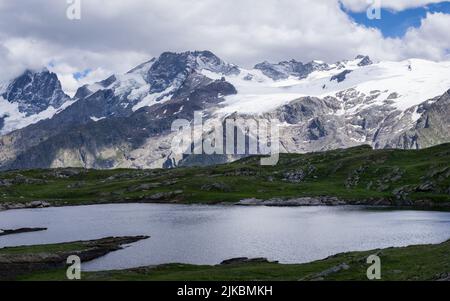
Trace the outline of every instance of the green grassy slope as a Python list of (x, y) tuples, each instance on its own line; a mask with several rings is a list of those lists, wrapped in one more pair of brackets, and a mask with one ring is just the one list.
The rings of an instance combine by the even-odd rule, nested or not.
[(70, 205), (121, 202), (158, 202), (203, 203), (235, 202), (245, 198), (271, 199), (276, 197), (285, 198), (312, 196), (331, 196), (353, 201), (366, 201), (372, 199), (383, 199), (395, 205), (438, 205), (450, 204), (450, 144), (417, 151), (391, 150), (374, 150), (366, 146), (320, 153), (281, 155), (279, 164), (275, 166), (260, 166), (259, 157), (251, 157), (230, 164), (208, 167), (179, 168), (170, 170), (97, 170), (69, 169), (12, 171), (0, 173), (0, 203), (24, 203), (36, 200), (47, 201), (54, 205)]

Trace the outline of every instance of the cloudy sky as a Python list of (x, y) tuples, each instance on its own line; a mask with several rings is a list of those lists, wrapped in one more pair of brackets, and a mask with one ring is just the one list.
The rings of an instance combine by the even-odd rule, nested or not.
[[(316, 59), (332, 62), (365, 53), (377, 60), (398, 60), (414, 57), (435, 60), (450, 60), (450, 1), (427, 0), (214, 0), (0, 0), (0, 82), (12, 78), (27, 68), (48, 67), (60, 76), (65, 90), (72, 93), (81, 84), (103, 79), (113, 73), (122, 73), (164, 51), (211, 50), (226, 61), (249, 67), (264, 60), (275, 61), (294, 59), (305, 61)], [(67, 10), (73, 1), (81, 3), (81, 20), (70, 20), (67, 16)], [(377, 2), (381, 4), (381, 19), (368, 18), (367, 9), (371, 17), (375, 16)]]

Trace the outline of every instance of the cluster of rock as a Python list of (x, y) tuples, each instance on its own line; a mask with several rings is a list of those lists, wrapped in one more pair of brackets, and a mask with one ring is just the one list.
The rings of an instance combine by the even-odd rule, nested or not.
[(283, 175), (283, 179), (281, 180), (291, 183), (299, 183), (303, 182), (306, 178), (312, 176), (317, 169), (316, 167), (312, 165), (308, 165), (305, 169), (299, 169), (291, 171), (285, 172)]
[(159, 192), (152, 195), (146, 196), (148, 195), (142, 196), (141, 201), (146, 202), (157, 202), (161, 201), (168, 202), (175, 201), (175, 198), (179, 196), (183, 195), (184, 191), (182, 190), (174, 190), (176, 191), (164, 192)]
[(0, 203), (0, 211), (6, 210), (23, 209), (25, 209), (46, 208), (51, 206), (51, 204), (45, 201), (30, 201), (32, 202), (18, 203), (10, 203), (8, 202), (4, 203)]
[(407, 185), (396, 188), (392, 192), (398, 200), (407, 200), (410, 194), (414, 192), (424, 192), (444, 194), (450, 195), (450, 186), (446, 185), (446, 181), (450, 176), (450, 167), (440, 167), (442, 168), (431, 169), (427, 175), (421, 178), (421, 183), (413, 185)]
[(335, 197), (305, 197), (301, 198), (284, 199), (276, 198), (268, 200), (263, 200), (254, 198), (250, 199), (244, 199), (238, 202), (236, 205), (245, 206), (260, 206), (283, 207), (290, 207), (313, 206), (333, 206), (348, 205), (349, 202), (339, 199)]
[(343, 263), (336, 266), (332, 267), (317, 274), (311, 277), (310, 281), (323, 281), (329, 276), (340, 272), (348, 270), (352, 267), (346, 263)]
[(45, 180), (41, 179), (37, 179), (26, 177), (20, 174), (16, 174), (13, 178), (6, 178), (0, 179), (0, 187), (9, 187), (13, 185), (22, 184), (45, 184), (49, 183)]
[(443, 273), (439, 275), (436, 277), (436, 281), (446, 281), (446, 282), (450, 281), (450, 272), (445, 272), (447, 273)]
[(435, 202), (427, 199), (419, 200), (402, 199), (390, 198), (377, 198), (373, 197), (365, 199), (348, 199), (346, 200), (335, 197), (319, 196), (321, 197), (312, 197), (290, 198), (283, 199), (281, 198), (276, 198), (265, 200), (253, 198), (249, 199), (244, 199), (234, 204), (240, 206), (257, 206), (280, 207), (297, 207), (320, 206), (343, 206), (347, 205), (358, 206), (385, 207), (400, 207), (431, 208), (450, 208), (450, 202)]
[(366, 167), (362, 166), (360, 166), (360, 167), (353, 171), (351, 173), (346, 180), (346, 182), (345, 184), (347, 188), (348, 189), (352, 188), (358, 185), (360, 180), (361, 175), (366, 169)]

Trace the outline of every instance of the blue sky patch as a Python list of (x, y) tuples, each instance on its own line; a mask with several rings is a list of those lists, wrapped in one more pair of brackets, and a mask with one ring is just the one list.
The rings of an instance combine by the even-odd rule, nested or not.
[(398, 12), (386, 9), (381, 9), (381, 19), (377, 20), (377, 19), (372, 20), (368, 18), (366, 12), (360, 12), (356, 13), (343, 9), (356, 23), (369, 27), (378, 29), (383, 33), (384, 37), (389, 37), (394, 38), (403, 37), (408, 29), (412, 27), (420, 27), (421, 20), (426, 17), (427, 12), (438, 12), (450, 14), (450, 1), (432, 4), (422, 7), (404, 10)]
[(86, 70), (79, 72), (74, 73), (73, 76), (76, 80), (79, 80), (84, 78), (91, 73), (92, 70), (90, 69), (86, 69)]

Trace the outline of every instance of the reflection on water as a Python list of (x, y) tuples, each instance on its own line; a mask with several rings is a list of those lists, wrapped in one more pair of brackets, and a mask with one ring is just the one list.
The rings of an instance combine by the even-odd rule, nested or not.
[(95, 239), (108, 236), (149, 235), (151, 238), (83, 265), (84, 270), (94, 270), (117, 269), (173, 262), (200, 264), (216, 264), (225, 259), (236, 257), (264, 257), (284, 263), (301, 263), (324, 258), (340, 252), (427, 243), (437, 243), (450, 239), (450, 212), (404, 211), (378, 211), (352, 207), (311, 207), (293, 208), (171, 205), (147, 204), (115, 204), (89, 206), (20, 210), (0, 212), (0, 228), (9, 229), (25, 227), (47, 227), (48, 231), (0, 237), (0, 247), (9, 246), (65, 242), (70, 241)]

